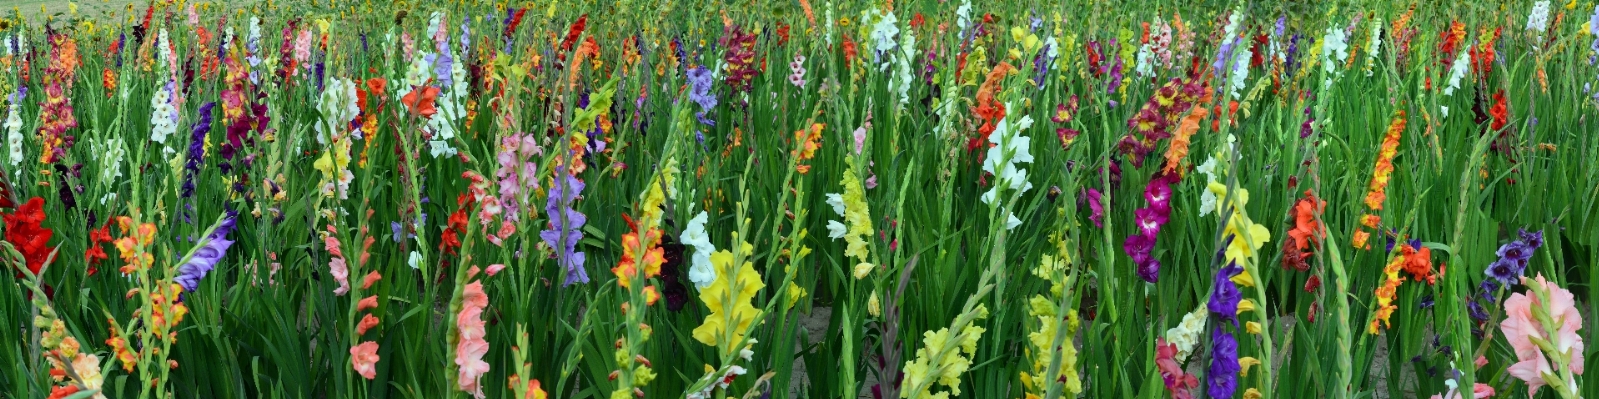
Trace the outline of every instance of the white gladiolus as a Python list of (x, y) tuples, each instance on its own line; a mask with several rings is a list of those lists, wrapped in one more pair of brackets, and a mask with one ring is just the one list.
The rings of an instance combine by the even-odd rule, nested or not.
[(912, 31), (906, 30), (901, 36), (901, 43), (894, 56), (897, 67), (895, 75), (890, 81), (893, 91), (899, 95), (899, 109), (903, 110), (909, 99), (908, 91), (912, 84), (914, 78), (912, 72), (911, 61), (915, 56), (915, 38)]
[(157, 89), (151, 100), (152, 110), (150, 118), (151, 128), (151, 140), (162, 144), (164, 153), (170, 153), (174, 150), (165, 145), (168, 136), (175, 134), (178, 128), (177, 124), (178, 110), (171, 104), (170, 81), (165, 87)]
[(20, 115), (20, 103), (21, 97), (13, 94), (12, 99), (9, 104), (6, 118), (3, 125), (7, 133), (7, 145), (9, 152), (9, 160), (11, 165), (15, 166), (21, 163), (24, 157), (22, 147), (24, 137), (21, 130), (23, 124)]
[(870, 37), (874, 45), (874, 49), (880, 53), (888, 53), (894, 50), (897, 44), (894, 39), (896, 35), (901, 32), (897, 25), (897, 18), (893, 12), (883, 13), (879, 11), (879, 17), (877, 21), (874, 25)]
[(1323, 43), (1320, 62), (1323, 64), (1324, 71), (1327, 76), (1323, 81), (1323, 88), (1325, 89), (1331, 86), (1333, 76), (1338, 73), (1337, 66), (1343, 62), (1348, 57), (1347, 36), (1345, 30), (1334, 26), (1329, 26), (1323, 38)]
[(971, 10), (970, 0), (963, 0), (961, 5), (956, 9), (957, 19), (957, 26), (959, 29), (961, 39), (964, 39), (967, 35), (967, 30), (972, 27), (972, 21), (970, 16)]
[(1155, 59), (1153, 49), (1147, 44), (1141, 45), (1136, 55), (1135, 65), (1134, 70), (1137, 76), (1142, 77), (1151, 77), (1154, 73), (1153, 66)]
[(1196, 310), (1185, 315), (1180, 324), (1166, 331), (1166, 340), (1177, 347), (1177, 356), (1173, 359), (1180, 364), (1184, 362), (1198, 343), (1199, 334), (1203, 331), (1208, 317), (1208, 309), (1202, 305)]
[[(979, 198), (985, 203), (994, 204), (997, 198), (1000, 187), (1006, 187), (1018, 195), (1031, 189), (1032, 185), (1027, 179), (1027, 170), (1019, 168), (1018, 164), (1030, 163), (1034, 160), (1030, 152), (1030, 137), (1020, 136), (1032, 123), (1030, 116), (1024, 115), (1013, 124), (1009, 120), (1009, 116), (1001, 119), (988, 139), (994, 146), (990, 147), (983, 164), (983, 171), (993, 173), (995, 180), (992, 188)], [(1019, 225), (1020, 221), (1010, 210), (1006, 210), (1006, 228), (1011, 229)], [(1007, 109), (1015, 109), (1012, 104), (1007, 104)]]
[(1230, 40), (1238, 37), (1239, 32), (1242, 27), (1244, 15), (1243, 3), (1240, 3), (1237, 9), (1230, 14), (1228, 19), (1228, 23), (1224, 28), (1224, 35), (1222, 36), (1224, 40)]
[(702, 211), (692, 218), (682, 235), (682, 243), (687, 246), (692, 247), (694, 251), (689, 272), (689, 279), (698, 289), (703, 289), (709, 286), (716, 278), (716, 272), (710, 260), (710, 255), (716, 251), (704, 226), (708, 218), (707, 212)]
[(322, 117), (321, 123), (315, 126), (318, 142), (324, 144), (328, 143), (330, 139), (343, 136), (348, 127), (349, 122), (355, 119), (359, 112), (356, 102), (356, 84), (347, 78), (334, 78), (328, 80), (320, 97), (318, 107)]
[(1368, 55), (1366, 75), (1370, 77), (1373, 73), (1372, 69), (1375, 65), (1382, 42), (1382, 38), (1381, 34), (1383, 26), (1383, 22), (1381, 18), (1377, 18), (1372, 21), (1371, 33), (1368, 45), (1366, 49)]
[(1325, 71), (1329, 73), (1335, 72), (1336, 66), (1348, 58), (1347, 36), (1344, 30), (1335, 26), (1329, 26), (1326, 33), (1323, 38), (1323, 44), (1321, 56)]
[[(10, 165), (15, 166), (21, 163), (24, 157), (22, 147), (24, 137), (21, 132), (22, 125), (21, 114), (21, 103), (25, 97), (25, 89), (20, 89), (7, 95), (7, 113), (3, 125), (6, 132), (6, 140)], [(19, 48), (25, 53), (27, 47), (23, 45), (25, 38), (20, 30), (16, 36), (6, 36), (4, 41), (0, 41), (0, 47), (4, 48), (4, 54), (8, 57), (14, 56), (16, 51), (13, 47)], [(7, 73), (14, 73), (12, 69), (8, 67)]]
[(1249, 70), (1249, 62), (1253, 55), (1252, 51), (1244, 47), (1241, 52), (1235, 56), (1235, 64), (1233, 70), (1229, 75), (1229, 96), (1234, 99), (1238, 99), (1241, 91), (1245, 85)]
[(833, 9), (831, 1), (825, 3), (824, 16), (824, 38), (826, 43), (831, 47), (833, 43), (834, 29), (834, 24)]
[(109, 138), (103, 142), (103, 144), (95, 145), (97, 154), (104, 154), (104, 161), (101, 165), (101, 184), (108, 187), (115, 185), (116, 179), (120, 178), (121, 174), (121, 164), (125, 154), (123, 138)]
[(1468, 56), (1468, 52), (1464, 51), (1460, 51), (1458, 56), (1453, 62), (1449, 72), (1450, 73), (1447, 85), (1444, 87), (1443, 92), (1445, 96), (1450, 96), (1453, 92), (1461, 86), (1461, 81), (1467, 72), (1469, 64)]
[(1540, 0), (1535, 3), (1528, 17), (1527, 30), (1536, 32), (1541, 35), (1542, 33), (1546, 32), (1548, 23), (1548, 18), (1550, 10), (1550, 1), (1546, 0)]

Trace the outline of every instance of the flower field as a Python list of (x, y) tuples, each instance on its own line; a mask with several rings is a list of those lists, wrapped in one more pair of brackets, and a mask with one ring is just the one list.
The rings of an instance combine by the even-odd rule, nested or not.
[(165, 0), (26, 14), (13, 8), (0, 21), (0, 232), (0, 365), (0, 398), (1198, 398), (1599, 397), (1599, 381), (1583, 377), (1588, 343), (1599, 335), (1599, 125), (1599, 6), (1592, 1), (1446, 4), (1394, 2), (1235, 2), (705, 1), (462, 0), (445, 2), (311, 0), (197, 3)]

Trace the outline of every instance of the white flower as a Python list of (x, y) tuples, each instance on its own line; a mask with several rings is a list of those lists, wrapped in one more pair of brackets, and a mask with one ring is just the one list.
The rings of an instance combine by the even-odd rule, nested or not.
[(1239, 99), (1240, 91), (1244, 88), (1249, 71), (1249, 62), (1253, 55), (1251, 50), (1246, 48), (1240, 53), (1235, 56), (1235, 65), (1232, 72), (1229, 75), (1229, 96), (1235, 99)]
[(956, 9), (957, 19), (957, 26), (960, 31), (960, 37), (965, 38), (967, 30), (972, 26), (972, 21), (970, 16), (971, 8), (970, 0), (963, 0), (961, 5)]
[[(1030, 116), (1023, 115), (1014, 125), (1009, 120), (1009, 116), (1002, 118), (989, 138), (989, 142), (996, 145), (989, 148), (984, 161), (983, 170), (994, 174), (996, 180), (992, 189), (982, 195), (981, 200), (986, 203), (992, 203), (996, 198), (998, 190), (1002, 185), (1020, 193), (1030, 190), (1032, 186), (1027, 180), (1026, 170), (1019, 168), (1018, 164), (1031, 163), (1034, 159), (1030, 153), (1030, 138), (1019, 135), (1033, 123)], [(1007, 109), (1012, 109), (1011, 104), (1007, 104)]]
[(824, 18), (824, 39), (830, 47), (833, 43), (834, 25), (833, 8), (830, 0), (825, 3)]
[(24, 159), (23, 148), (22, 150), (24, 136), (21, 132), (22, 125), (22, 121), (20, 117), (20, 98), (8, 105), (8, 111), (3, 126), (6, 130), (10, 164), (14, 166), (18, 165)]
[(430, 145), (430, 155), (436, 158), (442, 156), (454, 156), (457, 154), (457, 150), (450, 146), (448, 142), (443, 140), (432, 140), (427, 143)]
[(356, 102), (356, 85), (348, 78), (329, 79), (321, 96), (318, 108), (322, 117), (322, 122), (316, 126), (317, 140), (325, 145), (331, 139), (336, 139), (343, 136), (348, 129), (349, 122), (355, 119), (359, 112)]
[(1237, 9), (1233, 10), (1229, 16), (1227, 24), (1224, 29), (1224, 37), (1229, 39), (1237, 37), (1243, 23), (1244, 13), (1244, 4), (1240, 3)]
[(829, 193), (825, 195), (827, 204), (831, 206), (834, 211), (841, 216), (845, 216), (846, 208), (840, 193)]
[(1147, 44), (1143, 44), (1139, 49), (1136, 56), (1134, 69), (1137, 76), (1144, 77), (1149, 77), (1154, 75), (1153, 67), (1154, 55), (1152, 48)]
[(897, 46), (894, 37), (901, 31), (897, 26), (897, 18), (892, 11), (885, 13), (879, 12), (880, 17), (873, 27), (870, 37), (875, 46), (875, 50), (882, 53), (887, 53), (893, 50)]
[(1012, 213), (1007, 211), (1006, 229), (1009, 230), (1013, 229), (1021, 224), (1021, 221)]
[(682, 234), (682, 244), (692, 247), (694, 251), (689, 272), (689, 278), (699, 290), (707, 287), (716, 279), (716, 272), (710, 260), (710, 255), (717, 250), (712, 243), (704, 227), (708, 217), (707, 212), (702, 211), (689, 221), (688, 225)]
[(1166, 331), (1166, 340), (1177, 347), (1178, 352), (1175, 359), (1179, 364), (1185, 361), (1192, 352), (1198, 341), (1198, 336), (1205, 326), (1208, 313), (1207, 309), (1202, 305), (1196, 310), (1185, 315), (1180, 324)]
[(911, 62), (915, 52), (915, 38), (912, 31), (904, 31), (901, 37), (901, 44), (894, 57), (897, 67), (895, 76), (890, 82), (893, 91), (899, 95), (899, 109), (903, 110), (903, 107), (909, 102), (908, 91), (913, 81)]
[(1375, 61), (1380, 49), (1382, 42), (1382, 34), (1383, 22), (1381, 18), (1377, 18), (1372, 21), (1371, 36), (1366, 50), (1368, 55), (1368, 65)]
[(109, 138), (103, 144), (97, 145), (98, 149), (95, 153), (104, 154), (104, 161), (101, 165), (101, 180), (103, 185), (114, 185), (117, 178), (121, 176), (121, 167), (120, 165), (125, 154), (124, 145), (124, 141), (120, 138)]
[[(995, 145), (988, 150), (983, 166), (983, 170), (992, 173), (995, 178), (992, 188), (981, 195), (980, 200), (988, 204), (995, 204), (1000, 187), (1005, 187), (1019, 195), (1031, 189), (1032, 185), (1027, 179), (1027, 170), (1019, 168), (1018, 164), (1033, 162), (1034, 158), (1030, 153), (1030, 138), (1019, 135), (1031, 126), (1032, 120), (1029, 116), (1024, 115), (1013, 124), (1009, 120), (1009, 116), (1002, 118), (989, 138), (989, 142)], [(1006, 210), (1006, 229), (1013, 229), (1021, 223), (1010, 210)], [(1011, 104), (1007, 104), (1007, 109), (1014, 109)]]
[(800, 54), (796, 54), (794, 60), (789, 65), (793, 73), (789, 77), (789, 82), (794, 86), (802, 88), (805, 84), (805, 79), (806, 70), (804, 66), (805, 57)]
[(408, 265), (414, 269), (419, 269), (422, 261), (421, 255), (417, 251), (412, 251), (409, 255), (407, 262)]
[(1323, 38), (1323, 44), (1321, 56), (1325, 71), (1329, 73), (1333, 73), (1337, 65), (1346, 59), (1348, 55), (1347, 49), (1346, 34), (1344, 30), (1334, 26), (1329, 26), (1326, 33)]
[(835, 220), (829, 220), (827, 226), (829, 233), (829, 238), (837, 240), (835, 239), (843, 238), (847, 233), (847, 226), (840, 222)]
[(1529, 15), (1526, 29), (1541, 34), (1546, 31), (1548, 23), (1548, 17), (1550, 10), (1550, 1), (1546, 0), (1540, 0), (1535, 3)]
[(1461, 86), (1461, 81), (1466, 73), (1469, 65), (1468, 52), (1464, 51), (1460, 51), (1458, 56), (1454, 61), (1450, 69), (1448, 82), (1443, 91), (1445, 96), (1452, 95), (1453, 91), (1457, 89)]
[(406, 71), (404, 84), (395, 88), (396, 92), (393, 98), (399, 100), (416, 88), (423, 85), (432, 75), (431, 65), (426, 60), (428, 52), (420, 52), (413, 57)]
[(152, 108), (150, 119), (151, 126), (151, 140), (164, 145), (168, 136), (176, 133), (177, 129), (176, 121), (177, 111), (171, 104), (171, 92), (166, 88), (158, 88), (151, 100)]

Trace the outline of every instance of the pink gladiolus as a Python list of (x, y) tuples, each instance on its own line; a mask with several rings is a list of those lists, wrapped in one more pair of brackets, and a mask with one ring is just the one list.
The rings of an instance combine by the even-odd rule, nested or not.
[(333, 291), (337, 296), (341, 296), (345, 294), (350, 290), (350, 286), (348, 282), (349, 271), (346, 264), (345, 259), (336, 257), (330, 260), (329, 265), (331, 270), (331, 274), (335, 279), (339, 286)]
[[(1473, 397), (1475, 399), (1483, 399), (1491, 397), (1496, 391), (1489, 385), (1481, 383), (1474, 384)], [(1443, 395), (1435, 395), (1431, 396), (1431, 399), (1464, 399), (1460, 392), (1456, 392), (1452, 390)]]
[(478, 398), (483, 398), (484, 394), (478, 381), (480, 377), (488, 372), (490, 367), (483, 359), (488, 349), (488, 343), (484, 338), (486, 333), (482, 313), (488, 302), (480, 280), (467, 284), (464, 288), (460, 312), (456, 315), (458, 338), (454, 361), (458, 368), (458, 387), (461, 391), (471, 393)]
[[(1545, 280), (1541, 274), (1535, 279), (1522, 279), (1534, 296), (1514, 292), (1504, 303), (1506, 318), (1499, 326), (1514, 350), (1518, 361), (1507, 369), (1511, 375), (1527, 383), (1529, 388), (1529, 395), (1535, 394), (1539, 387), (1549, 384), (1551, 379), (1561, 380), (1565, 370), (1571, 374), (1581, 374), (1584, 368), (1583, 341), (1576, 331), (1583, 324), (1580, 312), (1574, 307), (1574, 294)], [(1539, 319), (1541, 315), (1546, 315), (1549, 320), (1558, 327), (1556, 331), (1549, 331)], [(1534, 339), (1547, 342), (1548, 347), (1541, 347)], [(1562, 363), (1567, 366), (1568, 370), (1555, 369)], [(1555, 352), (1546, 354), (1544, 348)], [(1550, 356), (1557, 362), (1552, 366)], [(1576, 381), (1564, 381), (1573, 385)], [(1547, 303), (1539, 298), (1546, 297)]]
[(375, 378), (375, 364), (380, 360), (377, 354), (378, 346), (377, 342), (367, 341), (351, 348), (350, 351), (354, 370), (364, 378), (371, 380)]
[(357, 311), (365, 311), (369, 309), (373, 309), (378, 306), (377, 301), (377, 296), (373, 295), (364, 298), (358, 302), (357, 307)]

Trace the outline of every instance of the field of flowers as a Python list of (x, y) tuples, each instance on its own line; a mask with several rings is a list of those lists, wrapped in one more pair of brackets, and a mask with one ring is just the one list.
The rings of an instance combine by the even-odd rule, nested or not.
[(1599, 125), (1599, 8), (1593, 1), (1444, 4), (1437, 2), (971, 2), (967, 0), (850, 1), (550, 0), (176, 2), (170, 0), (26, 14), (13, 8), (0, 21), (0, 216), (0, 281), (0, 398), (1042, 398), (1599, 397), (1599, 382), (1583, 378), (1586, 343), (1599, 337)]

